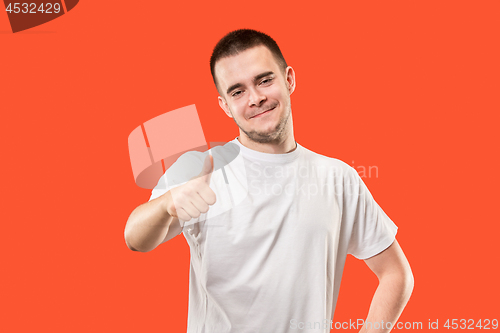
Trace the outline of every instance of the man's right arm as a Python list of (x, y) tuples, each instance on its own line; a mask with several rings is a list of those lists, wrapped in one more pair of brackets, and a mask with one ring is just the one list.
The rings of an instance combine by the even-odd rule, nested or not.
[(182, 229), (178, 218), (170, 215), (167, 210), (167, 202), (168, 196), (172, 196), (170, 191), (157, 198), (138, 206), (130, 215), (125, 228), (125, 241), (129, 249), (134, 251), (145, 252), (151, 251), (164, 242), (171, 239), (180, 233)]
[(209, 186), (214, 167), (213, 159), (211, 155), (207, 155), (200, 174), (190, 179), (187, 183), (171, 189), (164, 194), (137, 207), (130, 215), (125, 228), (125, 240), (127, 245), (131, 250), (143, 252), (148, 252), (154, 249), (159, 245), (178, 235), (182, 230), (179, 220), (187, 221), (199, 217), (201, 213), (206, 213), (211, 205), (215, 204), (216, 200), (216, 196), (213, 190)]

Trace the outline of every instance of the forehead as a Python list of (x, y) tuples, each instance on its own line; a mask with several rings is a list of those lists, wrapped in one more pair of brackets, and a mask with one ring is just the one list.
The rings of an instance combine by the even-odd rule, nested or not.
[(280, 68), (275, 58), (270, 50), (266, 46), (261, 45), (245, 50), (237, 55), (223, 58), (216, 63), (215, 70), (216, 77), (219, 84), (223, 90), (236, 83), (245, 83), (245, 81), (252, 80), (253, 77), (264, 72), (271, 71), (278, 73)]

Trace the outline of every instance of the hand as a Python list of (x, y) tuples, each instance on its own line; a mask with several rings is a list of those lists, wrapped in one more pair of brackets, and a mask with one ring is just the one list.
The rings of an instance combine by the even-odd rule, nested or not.
[(200, 174), (190, 179), (187, 183), (177, 187), (169, 191), (165, 194), (166, 200), (166, 210), (170, 216), (177, 217), (181, 220), (186, 221), (199, 217), (201, 213), (206, 213), (211, 205), (215, 204), (216, 200), (216, 196), (214, 192), (209, 186), (214, 167), (213, 158), (209, 153), (205, 160)]

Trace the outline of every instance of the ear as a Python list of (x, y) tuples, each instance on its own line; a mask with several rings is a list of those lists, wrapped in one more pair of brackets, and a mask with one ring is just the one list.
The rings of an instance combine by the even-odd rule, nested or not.
[(233, 118), (228, 106), (225, 100), (220, 96), (218, 96), (218, 99), (219, 105), (224, 111), (228, 117)]
[(286, 81), (290, 96), (293, 92), (294, 92), (296, 84), (295, 77), (295, 73), (292, 67), (288, 66), (285, 71), (285, 73)]

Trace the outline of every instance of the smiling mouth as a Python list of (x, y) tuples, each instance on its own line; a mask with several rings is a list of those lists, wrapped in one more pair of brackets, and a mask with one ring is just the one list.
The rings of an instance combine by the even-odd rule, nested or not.
[(276, 106), (268, 110), (253, 116), (249, 119), (251, 119), (262, 115), (275, 109), (276, 107)]

